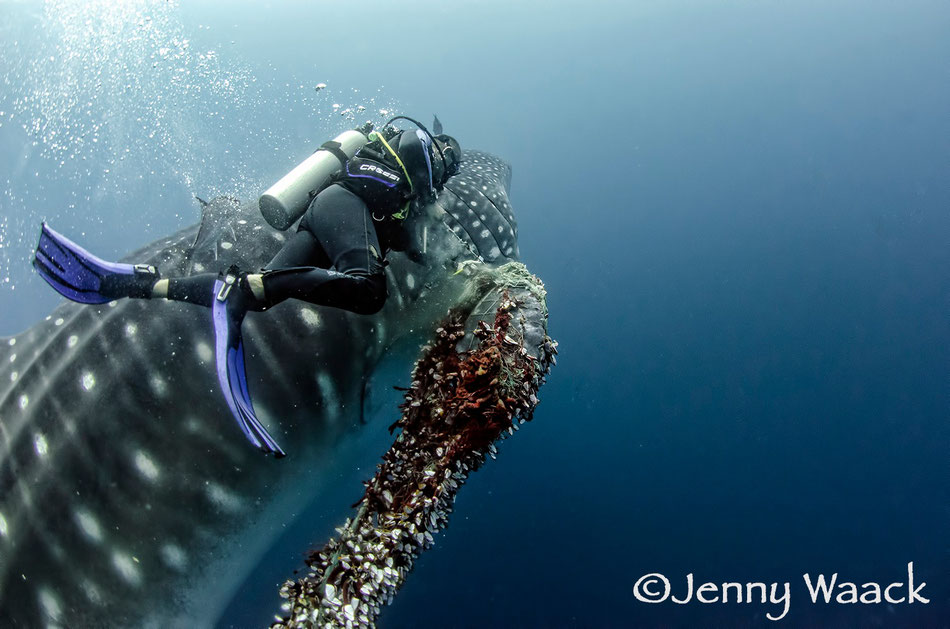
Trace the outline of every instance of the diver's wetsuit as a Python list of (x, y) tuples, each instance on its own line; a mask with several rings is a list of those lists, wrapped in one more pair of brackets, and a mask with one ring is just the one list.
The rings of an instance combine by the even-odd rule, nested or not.
[[(401, 250), (405, 248), (406, 232), (388, 217), (382, 224), (373, 220), (371, 212), (364, 201), (341, 185), (335, 183), (318, 194), (301, 220), (297, 231), (265, 268), (263, 276), (265, 301), (247, 304), (250, 310), (262, 310), (290, 298), (339, 308), (362, 314), (373, 314), (383, 307), (387, 295), (383, 256), (387, 250)], [(211, 307), (214, 298), (212, 288), (218, 275), (213, 272), (186, 277), (169, 279), (167, 298)]]
[[(387, 296), (384, 256), (388, 250), (407, 251), (415, 259), (405, 221), (392, 217), (409, 198), (409, 187), (404, 177), (394, 169), (389, 169), (390, 176), (398, 176), (399, 180), (382, 186), (355, 172), (321, 191), (313, 200), (294, 234), (265, 268), (262, 276), (264, 299), (256, 298), (242, 285), (247, 310), (264, 310), (291, 297), (315, 304), (335, 307), (361, 314), (371, 314), (381, 310)], [(169, 278), (166, 298), (210, 307), (214, 302), (213, 286), (219, 275), (207, 273), (181, 278)]]

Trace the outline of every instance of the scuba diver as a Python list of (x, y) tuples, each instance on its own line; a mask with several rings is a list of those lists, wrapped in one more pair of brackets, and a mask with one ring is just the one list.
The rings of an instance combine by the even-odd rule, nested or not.
[[(44, 224), (33, 261), (34, 268), (58, 293), (75, 302), (95, 304), (122, 298), (162, 298), (212, 307), (215, 337), (217, 375), (228, 406), (248, 440), (264, 452), (282, 457), (285, 453), (256, 418), (247, 387), (241, 326), (247, 311), (263, 311), (290, 298), (364, 314), (377, 313), (387, 299), (385, 257), (388, 251), (403, 251), (416, 262), (424, 262), (424, 247), (413, 233), (410, 219), (419, 219), (424, 205), (433, 200), (449, 178), (460, 172), (461, 145), (452, 137), (443, 133), (437, 117), (431, 134), (421, 123), (399, 115), (374, 132), (370, 123), (348, 134), (360, 133), (355, 153), (336, 140), (326, 143), (314, 154), (324, 170), (332, 173), (311, 190), (307, 179), (304, 199), (279, 226), (265, 211), (268, 221), (283, 229), (300, 217), (297, 229), (267, 266), (255, 273), (232, 267), (225, 272), (164, 279), (156, 267), (144, 264), (111, 263), (97, 257)], [(398, 130), (391, 124), (401, 118), (418, 126), (416, 131)]]

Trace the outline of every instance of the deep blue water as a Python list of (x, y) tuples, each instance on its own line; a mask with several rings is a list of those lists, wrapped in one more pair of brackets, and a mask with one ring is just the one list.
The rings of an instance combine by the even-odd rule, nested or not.
[[(551, 334), (561, 343), (559, 363), (543, 390), (535, 421), (502, 445), (499, 459), (482, 469), (461, 492), (451, 524), (380, 619), (383, 627), (853, 626), (938, 627), (950, 624), (950, 388), (950, 8), (945, 1), (806, 2), (365, 3), (266, 2), (254, 9), (220, 2), (131, 4), (123, 10), (82, 3), (122, 25), (150, 17), (155, 47), (121, 38), (98, 41), (73, 22), (57, 23), (51, 16), (80, 14), (79, 4), (0, 2), (0, 335), (18, 332), (49, 312), (58, 299), (29, 269), (29, 256), (42, 218), (106, 255), (116, 256), (199, 218), (193, 195), (258, 193), (311, 148), (352, 123), (332, 108), (367, 107), (358, 121), (389, 108), (427, 120), (435, 111), (463, 146), (489, 150), (510, 160), (523, 261), (547, 284)], [(642, 604), (631, 591), (639, 576), (665, 574), (680, 597), (689, 572), (700, 582), (791, 582), (790, 611), (779, 623), (764, 619), (782, 605), (747, 603)], [(801, 575), (838, 572), (842, 581), (904, 581), (910, 561), (930, 604), (811, 604)], [(64, 70), (61, 53), (78, 52), (77, 68)], [(143, 64), (142, 50), (168, 52)]]

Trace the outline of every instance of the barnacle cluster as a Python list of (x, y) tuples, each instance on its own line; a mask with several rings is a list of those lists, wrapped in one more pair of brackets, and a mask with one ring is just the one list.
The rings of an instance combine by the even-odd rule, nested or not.
[[(529, 421), (538, 402), (537, 393), (557, 354), (557, 343), (547, 337), (528, 348), (515, 329), (524, 312), (540, 313), (544, 296), (540, 280), (531, 276), (536, 285), (530, 288), (495, 285), (497, 308), (492, 322), (478, 318), (473, 332), (466, 333), (465, 322), (471, 314), (458, 309), (449, 315), (415, 365), (399, 418), (389, 429), (400, 431), (357, 504), (357, 514), (336, 530), (339, 535), (308, 557), (309, 572), (305, 578), (286, 582), (281, 589), (285, 614), (271, 627), (373, 627), (383, 604), (388, 604), (413, 567), (415, 558), (434, 543), (433, 535), (446, 526), (458, 490), (470, 473), (479, 468), (487, 456), (496, 457), (495, 442), (514, 433), (522, 423)], [(465, 337), (473, 335), (478, 342), (470, 349), (460, 349)]]

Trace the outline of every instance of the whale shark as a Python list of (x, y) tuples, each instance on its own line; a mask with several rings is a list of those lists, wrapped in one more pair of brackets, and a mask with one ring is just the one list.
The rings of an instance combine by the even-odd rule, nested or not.
[[(465, 289), (466, 276), (454, 273), (460, 262), (473, 259), (497, 266), (519, 258), (517, 225), (508, 197), (511, 179), (510, 165), (491, 154), (466, 150), (461, 171), (426, 209), (425, 241), (430, 260), (424, 267), (397, 253), (390, 253), (387, 305), (376, 315), (364, 316), (290, 300), (264, 313), (250, 313), (244, 324), (250, 390), (263, 424), (285, 446), (288, 456), (278, 461), (251, 448), (236, 428), (216, 384), (210, 309), (164, 300), (120, 300), (92, 307), (64, 301), (45, 319), (19, 335), (0, 339), (0, 627), (71, 626), (197, 627), (213, 625), (241, 583), (270, 548), (286, 523), (319, 491), (321, 474), (343, 438), (365, 427), (365, 391), (381, 361), (400, 343), (422, 342)], [(201, 222), (132, 252), (125, 260), (159, 266), (165, 276), (261, 266), (275, 254), (288, 235), (267, 225), (255, 205), (221, 196), (204, 205)]]

